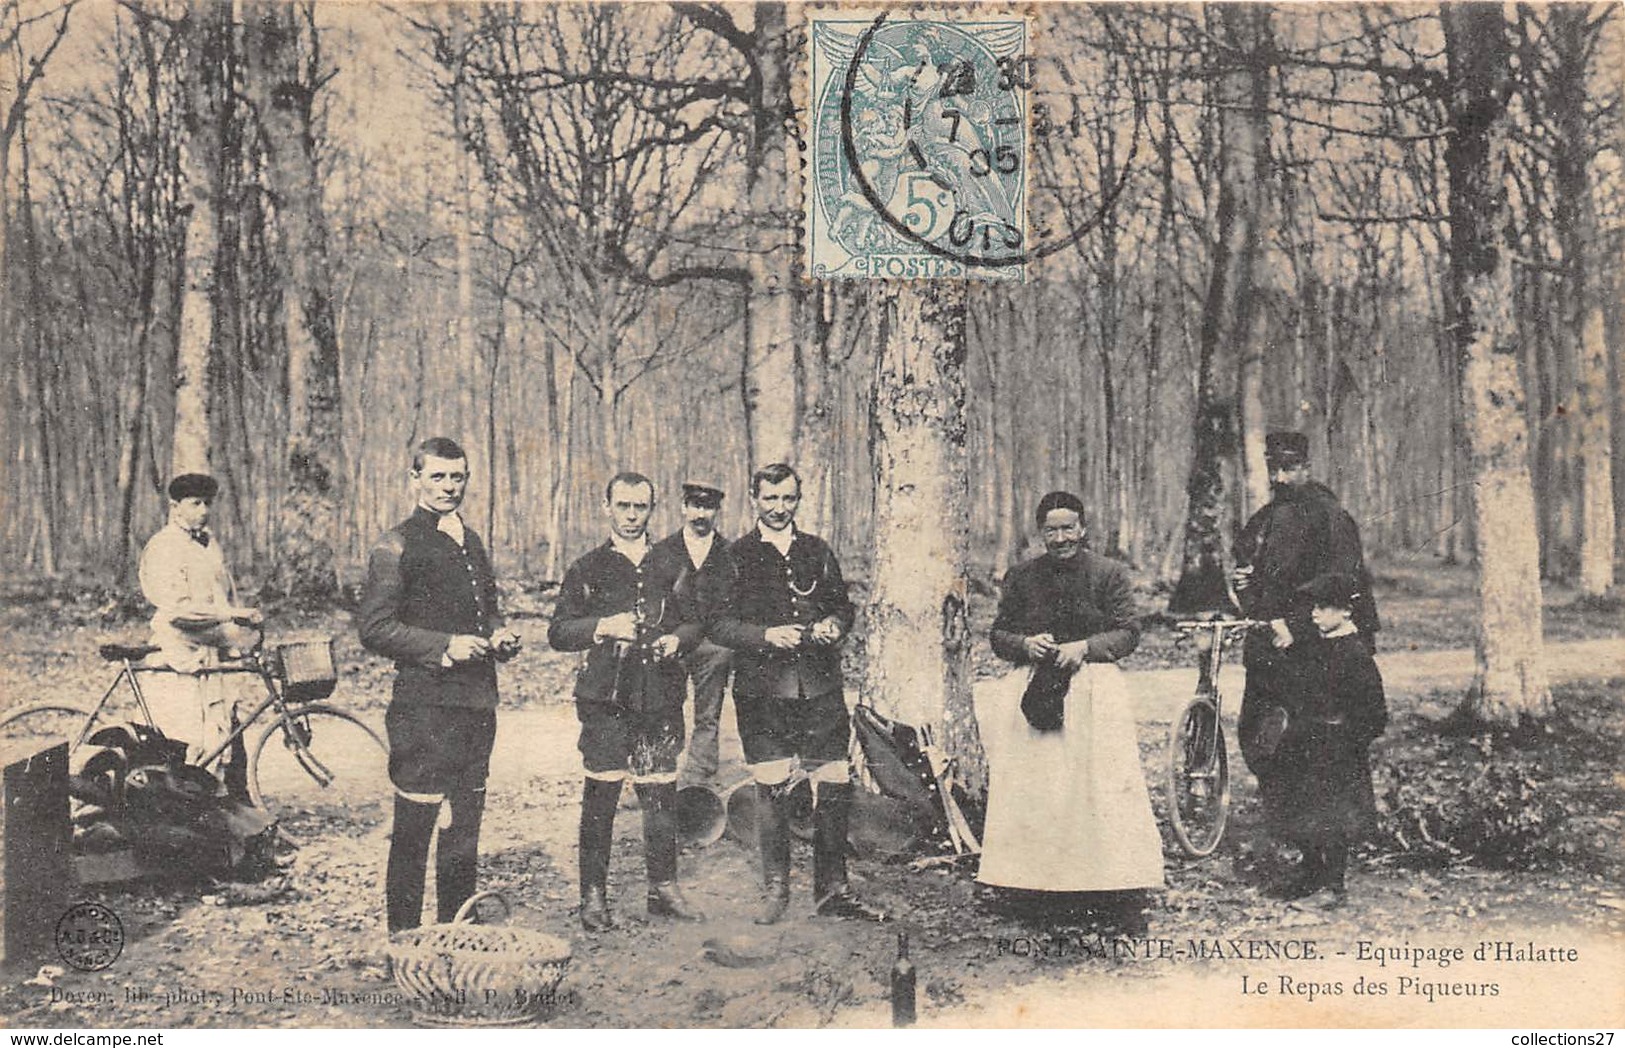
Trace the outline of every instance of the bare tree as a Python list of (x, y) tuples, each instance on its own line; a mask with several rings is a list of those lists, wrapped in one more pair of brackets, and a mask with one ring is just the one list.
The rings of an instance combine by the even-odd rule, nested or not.
[(872, 454), (876, 508), (873, 535), (872, 596), (866, 612), (867, 642), (865, 694), (881, 712), (908, 723), (940, 726), (949, 755), (957, 761), (959, 781), (975, 796), (986, 792), (986, 766), (972, 705), (970, 685), (970, 632), (967, 585), (969, 490), (965, 453), (965, 288), (961, 282), (939, 281), (917, 285), (888, 283), (876, 294), (876, 367), (874, 382)]
[[(1270, 9), (1264, 5), (1224, 5), (1216, 10), (1220, 28), (1219, 69), (1213, 88), (1219, 136), (1219, 195), (1216, 238), (1203, 307), (1200, 342), (1199, 393), (1181, 578), (1169, 605), (1175, 611), (1206, 610), (1223, 604), (1223, 523), (1228, 515), (1226, 474), (1239, 449), (1248, 459), (1245, 478), (1263, 477), (1260, 385), (1262, 381), (1261, 351), (1254, 328), (1253, 272), (1260, 241), (1259, 213), (1264, 198)], [(1250, 501), (1259, 501), (1260, 492), (1250, 490)]]
[[(485, 9), (478, 24), (467, 31), (467, 57), (456, 53), (448, 27), (419, 21), (442, 68), (461, 70), (468, 109), (466, 139), (491, 184), (522, 217), (544, 260), (537, 266), (545, 297), (514, 300), (569, 356), (600, 402), (599, 447), (605, 462), (618, 467), (627, 426), (624, 397), (631, 385), (704, 341), (687, 332), (667, 331), (645, 350), (628, 337), (660, 291), (696, 278), (744, 283), (744, 269), (707, 260), (704, 247), (695, 248), (692, 213), (725, 155), (729, 140), (717, 115), (691, 116), (689, 103), (696, 90), (683, 72), (706, 63), (692, 48), (708, 39), (676, 18), (656, 19), (607, 6)], [(726, 316), (712, 330), (713, 337), (735, 320)]]
[(186, 229), (184, 279), (174, 368), (175, 414), (170, 473), (208, 472), (211, 454), (211, 356), (215, 342), (220, 243), (219, 195), (223, 161), (222, 130), (233, 96), (227, 62), (233, 37), (230, 6), (205, 0), (191, 0), (185, 22), (187, 85), (182, 163), (190, 200)]
[(1451, 292), (1456, 301), (1456, 328), (1470, 460), (1476, 483), (1479, 623), (1476, 678), (1462, 708), (1472, 718), (1499, 725), (1512, 725), (1550, 713), (1551, 701), (1544, 661), (1537, 536), (1522, 383), (1512, 312), (1511, 261), (1501, 238), (1507, 204), (1505, 177), (1509, 130), (1506, 104), (1511, 55), (1509, 29), (1499, 7), (1454, 3), (1443, 10), (1450, 92), (1451, 136), (1445, 159), (1449, 170)]
[(279, 237), (283, 340), (286, 347), (288, 384), (287, 486), (280, 500), (280, 532), (273, 583), (278, 592), (306, 597), (326, 597), (338, 589), (334, 543), (338, 534), (344, 475), (338, 340), (334, 320), (327, 229), (315, 152), (314, 99), (323, 79), (321, 52), (310, 3), (251, 6), (245, 31), (247, 79), (267, 157), (266, 172)]

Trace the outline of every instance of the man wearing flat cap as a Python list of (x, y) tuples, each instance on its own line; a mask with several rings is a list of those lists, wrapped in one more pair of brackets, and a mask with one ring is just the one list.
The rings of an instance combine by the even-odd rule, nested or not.
[[(218, 665), (222, 657), (233, 658), (253, 649), (259, 644), (261, 616), (259, 610), (241, 605), (220, 544), (208, 526), (212, 505), (220, 489), (216, 480), (207, 474), (189, 473), (173, 477), (168, 487), (169, 522), (146, 543), (139, 563), (139, 581), (144, 596), (156, 609), (151, 621), (151, 642), (161, 649), (153, 660), (179, 672), (156, 676), (143, 689), (158, 728), (170, 738), (188, 743), (188, 756), (194, 759), (214, 749), (230, 732), (239, 680), (200, 672)], [(227, 770), (227, 786), (246, 795), (241, 763), (235, 752)]]
[(693, 727), (679, 780), (682, 785), (704, 783), (714, 778), (719, 766), (719, 723), (731, 666), (731, 650), (710, 640), (708, 635), (730, 586), (733, 570), (726, 539), (715, 531), (716, 518), (725, 496), (722, 488), (710, 482), (689, 480), (682, 485), (683, 526), (656, 546), (685, 567), (676, 584), (681, 596), (690, 599), (708, 634), (682, 661), (693, 689)]
[(1246, 683), (1238, 728), (1243, 756), (1265, 789), (1273, 768), (1267, 746), (1261, 746), (1269, 710), (1301, 706), (1297, 696), (1286, 693), (1304, 686), (1304, 674), (1294, 663), (1318, 634), (1312, 619), (1314, 599), (1303, 587), (1319, 576), (1338, 575), (1356, 580), (1356, 592), (1351, 595), (1351, 623), (1368, 650), (1373, 650), (1379, 623), (1357, 525), (1329, 489), (1310, 478), (1308, 437), (1298, 432), (1272, 432), (1266, 435), (1266, 453), (1273, 498), (1248, 521), (1235, 545), (1233, 581), (1246, 616), (1271, 622), (1271, 632), (1249, 636), (1244, 649)]

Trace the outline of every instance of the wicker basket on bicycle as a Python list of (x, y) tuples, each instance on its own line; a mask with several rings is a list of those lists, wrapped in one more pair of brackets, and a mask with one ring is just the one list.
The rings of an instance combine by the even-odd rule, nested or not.
[(336, 688), (337, 676), (332, 639), (327, 637), (287, 638), (275, 646), (272, 663), (276, 676), (282, 681), (285, 697), (292, 702), (313, 702), (328, 698)]
[(480, 901), (494, 897), (508, 914), (508, 902), (496, 892), (482, 892), (468, 899), (452, 922), (397, 932), (386, 949), (396, 985), (410, 997), (415, 1022), (448, 1026), (499, 1026), (520, 1024), (547, 1016), (556, 1004), (557, 988), (567, 971), (571, 958), (571, 944), (555, 936), (519, 928), (468, 923), (467, 919)]

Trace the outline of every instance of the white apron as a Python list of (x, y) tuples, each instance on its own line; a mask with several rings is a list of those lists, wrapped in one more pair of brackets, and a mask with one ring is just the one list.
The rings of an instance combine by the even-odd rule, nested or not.
[(1102, 891), (1159, 887), (1164, 883), (1161, 846), (1139, 757), (1133, 711), (1122, 673), (1114, 664), (1086, 663), (1074, 676), (1064, 703), (1063, 728), (1054, 732), (1038, 732), (1030, 726), (1020, 710), (1020, 700), (1033, 670), (1021, 668), (978, 690), (975, 710), (989, 761), (990, 778), (979, 882), (1003, 887), (1049, 891)]

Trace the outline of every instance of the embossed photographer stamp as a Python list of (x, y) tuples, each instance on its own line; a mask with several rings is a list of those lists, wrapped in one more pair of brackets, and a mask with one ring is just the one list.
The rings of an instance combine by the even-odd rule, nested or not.
[(964, 278), (1021, 280), (1027, 253), (1028, 94), (1033, 76), (1029, 26), (1022, 18), (977, 17), (968, 9), (962, 17), (913, 17), (896, 11), (871, 17), (815, 11), (809, 25), (809, 159), (803, 203), (810, 275), (815, 278)]
[(57, 923), (55, 939), (59, 955), (65, 963), (81, 971), (93, 972), (108, 968), (118, 959), (124, 947), (124, 930), (119, 915), (107, 906), (92, 902), (75, 904), (66, 911)]

